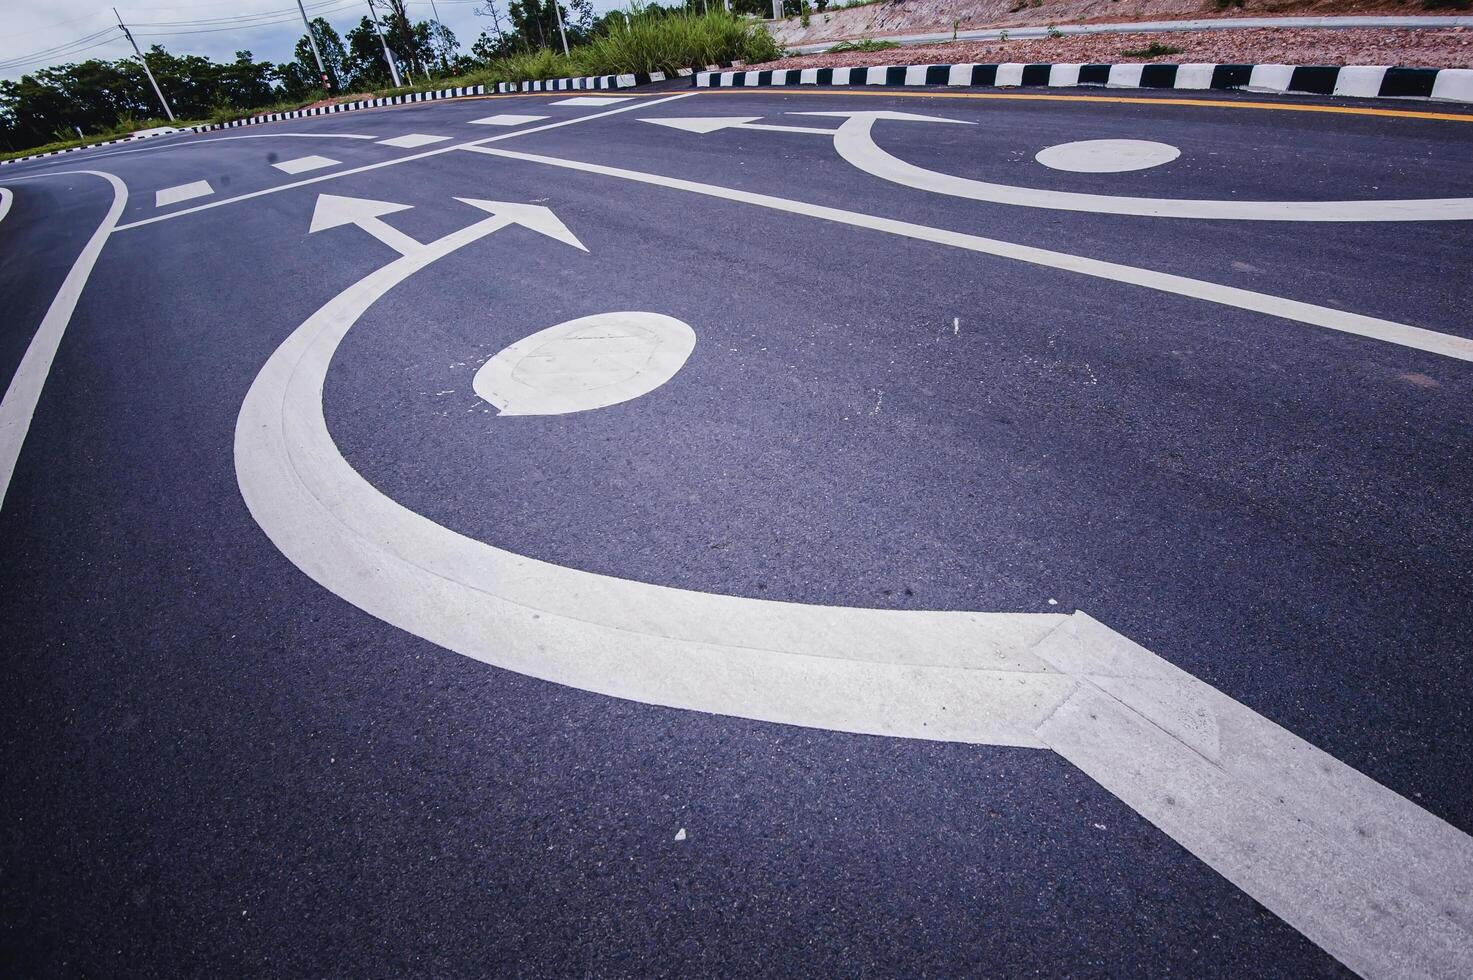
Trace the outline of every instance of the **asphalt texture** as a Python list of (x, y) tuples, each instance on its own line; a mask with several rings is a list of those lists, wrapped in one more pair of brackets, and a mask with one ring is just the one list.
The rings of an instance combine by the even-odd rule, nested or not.
[[(104, 169), (127, 182), (130, 202), (91, 275), (51, 371), (0, 515), (0, 971), (13, 976), (766, 975), (1339, 976), (1336, 962), (1063, 760), (1041, 751), (915, 742), (792, 728), (627, 703), (485, 667), (379, 622), (306, 579), (258, 529), (237, 491), (231, 441), (242, 399), (263, 361), (312, 311), (396, 254), (355, 227), (306, 232), (319, 192), (414, 205), (385, 221), (425, 242), (482, 216), (455, 197), (545, 203), (585, 243), (587, 254), (511, 227), (432, 264), (372, 307), (340, 347), (323, 399), (333, 435), (351, 464), (394, 500), (472, 538), (561, 565), (700, 591), (871, 607), (1046, 612), (1082, 609), (1461, 829), (1472, 832), (1473, 370), (1447, 357), (1129, 286), (644, 184), (443, 148), (507, 131), (469, 122), (499, 112), (571, 120), (625, 107), (557, 106), (564, 93), (408, 106), (111, 148), (0, 169), (17, 200), (0, 227), (0, 368), (7, 383), (66, 270), (108, 207), (105, 181), (58, 171)], [(975, 127), (881, 121), (877, 141), (914, 165), (1003, 183), (1120, 195), (1280, 200), (1473, 196), (1473, 125), (1455, 121), (1182, 105), (1173, 99), (995, 100), (747, 91), (703, 94), (508, 139), (493, 146), (770, 194), (1150, 268), (1473, 337), (1468, 224), (1304, 224), (1135, 218), (983, 204), (903, 188), (853, 170), (825, 137), (730, 129), (701, 136), (641, 123), (642, 116), (758, 116), (779, 126), (837, 123), (784, 112), (892, 109), (972, 121)], [(649, 397), (578, 415), (500, 419), (470, 388), (479, 364), (516, 339), (570, 318), (623, 309), (660, 311), (690, 323), (699, 341), (685, 368)], [(1044, 146), (1100, 137), (1162, 140), (1183, 151), (1174, 164), (1123, 174), (1058, 173), (1032, 161)], [(155, 190), (203, 178), (215, 195), (157, 209)], [(452, 140), (412, 150), (342, 136), (449, 135)], [(311, 153), (340, 165), (290, 177), (271, 165)], [(133, 227), (127, 225), (262, 190), (267, 194)]]

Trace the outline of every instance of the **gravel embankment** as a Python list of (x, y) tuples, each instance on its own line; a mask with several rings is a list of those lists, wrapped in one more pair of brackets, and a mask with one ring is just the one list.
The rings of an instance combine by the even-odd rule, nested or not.
[[(1116, 34), (1002, 41), (971, 41), (864, 52), (826, 53), (787, 58), (748, 67), (788, 69), (948, 63), (1187, 63), (1333, 65), (1385, 65), (1411, 67), (1473, 68), (1473, 29), (1451, 28), (1447, 29), (1256, 29), (1235, 31)], [(1179, 49), (1172, 53), (1140, 54), (1153, 44)]]

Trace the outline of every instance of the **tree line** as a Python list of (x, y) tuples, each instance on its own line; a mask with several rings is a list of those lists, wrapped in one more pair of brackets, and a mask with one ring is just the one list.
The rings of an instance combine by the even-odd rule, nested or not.
[[(279, 63), (255, 59), (250, 51), (240, 50), (233, 61), (217, 61), (198, 55), (177, 55), (156, 44), (147, 50), (148, 65), (180, 120), (215, 118), (330, 95), (388, 88), (392, 82), (377, 29), (367, 16), (342, 35), (320, 16), (308, 25), (322, 58), (326, 79), (321, 76), (306, 33), (297, 40), (291, 61)], [(0, 83), (0, 150), (15, 151), (50, 143), (136, 128), (163, 115), (142, 67), (135, 57), (114, 60), (96, 59), (48, 68)], [(505, 55), (560, 47), (555, 0), (491, 0), (484, 9), (492, 23), (465, 54), (452, 30), (436, 21), (410, 21), (402, 0), (387, 0), (389, 10), (378, 19), (406, 83), (452, 78), (472, 72)], [(591, 37), (608, 18), (594, 19), (591, 0), (565, 0), (561, 7), (569, 44), (577, 44)]]

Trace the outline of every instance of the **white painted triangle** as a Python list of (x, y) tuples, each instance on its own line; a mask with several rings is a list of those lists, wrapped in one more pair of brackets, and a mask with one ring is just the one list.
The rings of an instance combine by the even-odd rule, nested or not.
[(791, 112), (786, 114), (846, 118), (865, 118), (904, 121), (929, 122), (952, 124), (973, 125), (971, 122), (962, 120), (897, 111), (884, 110), (882, 111), (813, 111)]
[(680, 828), (674, 838), (675, 841), (683, 841), (687, 839), (687, 834), (685, 828)]
[(645, 122), (699, 134), (704, 134), (727, 128), (736, 127), (756, 121), (763, 117), (687, 117), (665, 118), (644, 118), (640, 120)]
[(309, 230), (312, 233), (346, 224), (354, 223), (409, 209), (411, 205), (325, 194), (321, 194), (318, 198)]

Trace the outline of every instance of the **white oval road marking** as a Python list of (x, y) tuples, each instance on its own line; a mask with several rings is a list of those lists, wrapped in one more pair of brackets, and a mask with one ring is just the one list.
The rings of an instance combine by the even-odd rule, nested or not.
[(1035, 161), (1054, 170), (1084, 173), (1117, 173), (1147, 169), (1168, 163), (1180, 157), (1180, 150), (1168, 144), (1153, 141), (1122, 139), (1100, 139), (1064, 143), (1048, 147), (1036, 154)]
[(496, 406), (503, 415), (546, 415), (578, 412), (625, 402), (654, 390), (678, 372), (694, 347), (696, 336), (687, 323), (658, 313), (627, 311), (591, 315), (562, 323), (531, 335), (505, 348), (480, 367), (472, 383), (477, 395)]

